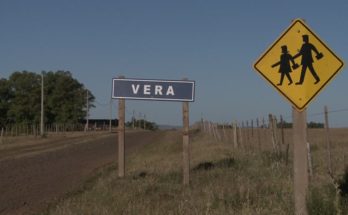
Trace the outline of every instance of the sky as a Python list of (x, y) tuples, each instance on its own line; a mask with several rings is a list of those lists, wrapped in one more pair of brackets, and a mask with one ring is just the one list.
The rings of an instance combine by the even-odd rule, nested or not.
[[(187, 78), (196, 82), (195, 102), (190, 103), (190, 122), (194, 123), (202, 118), (216, 122), (230, 123), (235, 120), (239, 121), (267, 117), (269, 113), (283, 116), (286, 121), (291, 121), (292, 108), (290, 103), (255, 71), (253, 64), (295, 19), (300, 18), (305, 20), (308, 26), (329, 46), (331, 50), (345, 62), (348, 57), (347, 49), (348, 45), (348, 1), (344, 0), (306, 0), (282, 1), (276, 0), (191, 0), (62, 0), (58, 1), (48, 0), (0, 0), (0, 77), (7, 78), (15, 71), (27, 70), (33, 72), (65, 70), (71, 72), (74, 77), (93, 93), (96, 98), (96, 108), (91, 110), (90, 118), (109, 118), (112, 82), (112, 78), (122, 75), (128, 78), (181, 80)], [(348, 127), (348, 100), (346, 95), (348, 76), (345, 66), (341, 71), (319, 94), (307, 107), (308, 121), (322, 122), (324, 117), (321, 113), (326, 105), (332, 112), (329, 119), (332, 126), (339, 127)], [(130, 120), (133, 114), (159, 124), (182, 125), (182, 103), (176, 102), (126, 100), (126, 120)], [(117, 100), (112, 100), (112, 118), (117, 117)]]

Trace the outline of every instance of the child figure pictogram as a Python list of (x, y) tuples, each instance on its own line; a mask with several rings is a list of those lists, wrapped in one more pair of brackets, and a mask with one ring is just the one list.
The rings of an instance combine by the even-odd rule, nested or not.
[[(276, 85), (280, 86), (284, 83), (283, 82), (285, 75), (289, 81), (288, 85), (291, 85), (293, 82), (291, 77), (290, 74), (292, 71), (292, 69), (296, 69), (300, 66), (297, 64), (296, 64), (291, 54), (290, 55), (288, 51), (286, 45), (282, 45), (284, 46), (281, 46), (282, 53), (280, 57), (280, 61), (276, 63), (271, 66), (273, 68), (279, 65), (279, 73), (281, 73), (280, 82)], [(290, 61), (292, 64), (292, 68), (291, 70)]]

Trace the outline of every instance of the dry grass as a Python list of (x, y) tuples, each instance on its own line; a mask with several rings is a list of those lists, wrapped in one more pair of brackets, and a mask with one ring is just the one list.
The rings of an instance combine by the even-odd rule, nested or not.
[[(184, 187), (182, 183), (182, 142), (179, 132), (173, 131), (163, 132), (162, 137), (154, 142), (139, 149), (127, 157), (127, 176), (121, 180), (117, 176), (116, 164), (104, 169), (78, 193), (73, 194), (49, 210), (48, 214), (180, 214), (277, 214), (294, 214), (293, 203), (293, 192), (291, 160), (288, 167), (284, 161), (279, 159), (270, 150), (235, 150), (230, 142), (215, 142), (211, 136), (199, 132), (192, 135), (191, 142), (191, 165), (190, 186)], [(326, 153), (321, 130), (309, 131), (310, 141), (313, 147), (313, 154), (314, 176), (311, 181), (311, 193), (316, 197), (320, 195), (323, 199), (310, 197), (309, 207), (312, 214), (327, 214), (322, 212), (331, 210), (335, 213), (333, 205), (335, 191), (326, 170)], [(348, 151), (348, 139), (346, 130), (335, 130), (332, 136), (335, 174), (338, 178), (343, 172), (343, 160)], [(268, 149), (265, 139), (262, 146)]]

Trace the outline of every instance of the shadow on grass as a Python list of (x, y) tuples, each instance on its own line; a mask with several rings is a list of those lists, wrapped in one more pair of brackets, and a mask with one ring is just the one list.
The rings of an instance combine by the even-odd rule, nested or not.
[(231, 168), (235, 166), (236, 164), (236, 162), (234, 158), (225, 158), (215, 162), (209, 161), (204, 162), (200, 163), (193, 168), (192, 170), (195, 171), (205, 171), (210, 170), (216, 168)]
[(339, 186), (340, 192), (343, 198), (344, 197), (348, 199), (348, 164), (345, 168), (345, 171), (343, 177), (342, 175), (342, 179), (340, 179), (338, 183), (339, 183)]
[(307, 205), (308, 209), (310, 215), (334, 215), (338, 214), (347, 215), (348, 213), (348, 198), (340, 196), (342, 197), (338, 199), (337, 200), (336, 191), (332, 184), (321, 187), (315, 188), (311, 188), (309, 197), (307, 201)]

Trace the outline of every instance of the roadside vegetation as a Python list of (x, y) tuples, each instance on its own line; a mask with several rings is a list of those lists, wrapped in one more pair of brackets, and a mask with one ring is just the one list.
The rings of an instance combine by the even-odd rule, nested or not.
[[(294, 214), (293, 187), (292, 176), (293, 172), (291, 154), (287, 165), (283, 156), (275, 153), (269, 148), (265, 147), (261, 150), (251, 147), (243, 147), (235, 149), (232, 143), (227, 141), (217, 141), (209, 135), (198, 130), (192, 131), (191, 140), (191, 161), (190, 186), (182, 186), (182, 141), (181, 132), (173, 131), (156, 131), (162, 132), (161, 139), (140, 148), (126, 158), (126, 177), (121, 179), (117, 177), (117, 164), (113, 163), (101, 170), (93, 177), (88, 180), (78, 191), (68, 194), (65, 199), (50, 207), (44, 214), (162, 214), (260, 214), (271, 215)], [(310, 132), (310, 136), (315, 143), (312, 147), (313, 171), (308, 200), (308, 209), (311, 214), (348, 214), (348, 199), (346, 191), (348, 182), (348, 169), (344, 169), (347, 160), (339, 160), (345, 157), (348, 150), (348, 139), (335, 140), (332, 151), (335, 156), (333, 168), (335, 172), (335, 183), (327, 173), (325, 145), (320, 142), (320, 135), (316, 131)]]

